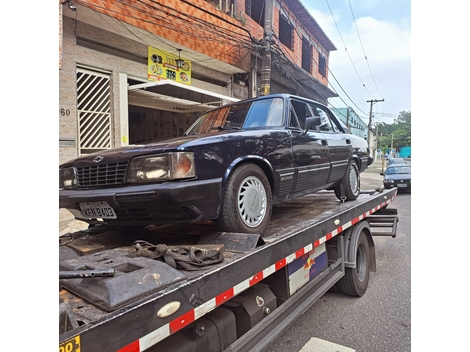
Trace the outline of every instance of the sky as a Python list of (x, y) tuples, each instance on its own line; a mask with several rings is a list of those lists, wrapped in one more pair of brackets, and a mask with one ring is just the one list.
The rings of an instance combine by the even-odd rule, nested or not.
[(411, 111), (411, 0), (300, 0), (338, 50), (330, 52), (329, 65), (329, 87), (338, 94), (340, 98), (329, 98), (330, 104), (335, 107), (343, 107), (350, 106), (368, 124), (371, 106), (369, 101), (379, 100), (372, 104), (372, 124), (383, 122), (390, 124), (403, 111)]

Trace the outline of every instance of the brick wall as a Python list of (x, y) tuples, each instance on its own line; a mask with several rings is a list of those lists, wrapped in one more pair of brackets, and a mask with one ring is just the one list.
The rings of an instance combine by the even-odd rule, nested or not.
[[(279, 37), (279, 19), (281, 15), (281, 8), (284, 9), (284, 13), (288, 14), (294, 29), (292, 32), (292, 36), (293, 50), (278, 42), (279, 45), (283, 48), (283, 52), (289, 59), (300, 67), (302, 67), (302, 32), (307, 33), (309, 32), (302, 28), (302, 25), (296, 18), (292, 16), (292, 11), (285, 2), (280, 3), (275, 1), (273, 12), (273, 30), (277, 37)], [(325, 85), (328, 85), (328, 70), (325, 78), (318, 73), (319, 53), (319, 49), (326, 58), (328, 63), (329, 54), (318, 42), (312, 35), (308, 38), (314, 43), (312, 51), (311, 75)]]
[[(142, 29), (199, 52), (216, 58), (231, 65), (238, 67), (244, 71), (249, 71), (251, 63), (249, 44), (251, 40), (249, 34), (242, 24), (231, 16), (220, 11), (213, 5), (203, 0), (194, 0), (189, 3), (178, 0), (144, 0), (137, 2), (130, 0), (108, 0), (104, 3), (100, 0), (76, 0), (77, 3), (93, 9)], [(123, 12), (123, 6), (130, 4)]]
[[(75, 20), (68, 17), (63, 17), (63, 34), (62, 49), (63, 55), (62, 66), (59, 71), (59, 140), (75, 140), (75, 146), (59, 146), (59, 164), (78, 156), (78, 127), (76, 98), (76, 69), (78, 65), (108, 71), (111, 76), (111, 106), (113, 147), (121, 146), (119, 83), (119, 72), (147, 80), (147, 65), (108, 54), (82, 46), (76, 44), (75, 31), (78, 37), (92, 40), (96, 42), (105, 43), (111, 46), (124, 48), (128, 51), (144, 57), (147, 55), (147, 45), (100, 29), (79, 21), (75, 27)], [(230, 89), (197, 80), (192, 79), (193, 86), (226, 95), (230, 95)], [(192, 68), (197, 71), (197, 64)]]

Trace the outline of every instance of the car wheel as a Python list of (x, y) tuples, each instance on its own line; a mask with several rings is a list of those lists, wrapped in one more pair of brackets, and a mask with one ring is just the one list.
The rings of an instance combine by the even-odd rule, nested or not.
[(340, 185), (336, 186), (334, 190), (336, 197), (341, 200), (346, 200), (348, 201), (357, 199), (360, 193), (360, 176), (359, 169), (355, 161), (351, 160), (348, 165), (347, 170)]
[(216, 222), (219, 231), (230, 232), (251, 233), (262, 234), (268, 226), (271, 217), (272, 205), (272, 201), (271, 188), (268, 180), (261, 168), (253, 164), (242, 164), (233, 170), (229, 177), (224, 191), (220, 215)]

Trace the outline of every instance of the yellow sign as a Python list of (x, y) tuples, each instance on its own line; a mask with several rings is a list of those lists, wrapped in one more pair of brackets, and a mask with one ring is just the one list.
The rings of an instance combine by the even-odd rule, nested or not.
[(159, 49), (148, 46), (148, 79), (153, 81), (170, 80), (189, 85), (191, 85), (191, 61), (182, 58), (182, 63), (181, 68), (177, 67), (177, 59), (179, 59), (178, 55), (174, 55)]
[(80, 352), (80, 335), (77, 336), (59, 345), (59, 352)]

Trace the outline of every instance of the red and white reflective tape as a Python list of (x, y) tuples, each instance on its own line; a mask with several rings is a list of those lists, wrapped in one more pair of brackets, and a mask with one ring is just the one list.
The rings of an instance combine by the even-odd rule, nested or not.
[(284, 267), (296, 259), (301, 257), (312, 250), (375, 212), (390, 203), (395, 198), (396, 194), (393, 197), (361, 215), (344, 224), (313, 243), (309, 244), (254, 275), (190, 311), (182, 315), (165, 325), (157, 329), (119, 350), (117, 352), (139, 352), (144, 351), (154, 345), (200, 318), (217, 307), (249, 288), (253, 286), (265, 278)]

